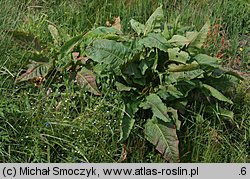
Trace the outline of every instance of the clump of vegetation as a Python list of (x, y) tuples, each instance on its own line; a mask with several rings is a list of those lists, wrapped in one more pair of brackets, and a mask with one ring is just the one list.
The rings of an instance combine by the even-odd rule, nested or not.
[(177, 21), (173, 24), (166, 22), (163, 12), (162, 7), (158, 7), (155, 11), (144, 24), (133, 19), (129, 22), (135, 33), (123, 34), (120, 23), (115, 21), (112, 27), (98, 27), (84, 34), (81, 34), (70, 39), (64, 38), (68, 35), (62, 35), (56, 27), (51, 24), (47, 27), (53, 39), (53, 44), (41, 45), (38, 39), (33, 35), (18, 31), (12, 32), (13, 38), (17, 41), (28, 44), (31, 62), (28, 66), (28, 70), (18, 77), (16, 81), (33, 81), (38, 87), (43, 83), (48, 86), (52, 84), (59, 83), (65, 80), (78, 85), (93, 95), (100, 96), (102, 95), (101, 83), (107, 83), (121, 93), (124, 105), (124, 113), (121, 122), (120, 142), (126, 142), (130, 138), (131, 132), (135, 124), (139, 124), (145, 133), (145, 138), (152, 143), (167, 161), (174, 162), (180, 161), (178, 133), (180, 129), (185, 115), (189, 114), (190, 108), (194, 103), (197, 105), (204, 105), (206, 109), (205, 113), (212, 113), (216, 109), (217, 115), (233, 119), (233, 113), (223, 108), (223, 103), (234, 104), (231, 100), (225, 96), (226, 89), (230, 89), (241, 77), (232, 71), (225, 69), (221, 66), (221, 60), (206, 54), (206, 49), (202, 48), (206, 41), (210, 26), (208, 22), (202, 27), (200, 31), (195, 31), (190, 27), (182, 27)]

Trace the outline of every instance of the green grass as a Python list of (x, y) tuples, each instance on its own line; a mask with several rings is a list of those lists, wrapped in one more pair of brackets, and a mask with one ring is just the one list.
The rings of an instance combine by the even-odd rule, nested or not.
[(245, 119), (245, 116), (240, 115), (250, 113), (246, 111), (237, 115), (234, 121), (229, 121), (228, 119), (217, 116), (212, 116), (208, 117), (204, 115), (204, 109), (200, 109), (201, 111), (197, 112), (195, 116), (190, 118), (185, 118), (182, 130), (180, 136), (181, 143), (180, 148), (182, 152), (182, 162), (199, 162), (228, 163), (230, 162), (235, 163), (239, 163), (250, 162), (249, 151), (249, 117)]
[[(67, 81), (60, 84), (45, 84), (39, 87), (27, 83), (15, 84), (14, 80), (21, 70), (26, 68), (29, 53), (15, 44), (5, 32), (9, 30), (19, 30), (35, 34), (43, 42), (53, 41), (48, 30), (48, 25), (53, 24), (58, 28), (60, 33), (72, 37), (78, 34), (83, 33), (94, 27), (105, 25), (107, 20), (112, 21), (114, 16), (121, 16), (123, 30), (127, 32), (131, 31), (128, 22), (131, 18), (144, 22), (159, 4), (163, 3), (168, 20), (172, 21), (179, 16), (182, 23), (188, 25), (194, 25), (200, 28), (208, 18), (213, 22), (219, 18), (223, 18), (222, 23), (229, 38), (233, 45), (228, 53), (232, 56), (237, 56), (237, 51), (239, 40), (242, 34), (246, 34), (249, 29), (249, 15), (247, 9), (246, 0), (234, 1), (239, 3), (239, 8), (234, 8), (231, 1), (226, 1), (222, 4), (216, 1), (178, 1), (175, 5), (173, 0), (168, 1), (134, 0), (117, 1), (113, 0), (91, 1), (52, 1), (30, 0), (15, 1), (1, 0), (0, 5), (1, 9), (0, 14), (0, 119), (0, 162), (121, 162), (124, 146), (127, 150), (125, 162), (165, 162), (152, 145), (143, 138), (143, 130), (138, 125), (133, 129), (131, 138), (125, 144), (119, 143), (120, 133), (120, 121), (122, 117), (123, 107), (121, 96), (103, 79), (98, 80), (102, 93), (101, 97), (92, 96)], [(180, 139), (181, 161), (186, 162), (249, 162), (250, 140), (249, 98), (248, 86), (243, 82), (237, 90), (233, 98), (235, 105), (229, 108), (235, 112), (235, 120), (222, 119), (215, 115), (211, 117), (204, 115), (204, 109), (196, 110), (198, 118), (184, 118)], [(47, 96), (47, 92), (51, 87), (52, 93)], [(247, 54), (244, 54), (243, 60), (247, 61)], [(246, 100), (242, 104), (242, 99)]]

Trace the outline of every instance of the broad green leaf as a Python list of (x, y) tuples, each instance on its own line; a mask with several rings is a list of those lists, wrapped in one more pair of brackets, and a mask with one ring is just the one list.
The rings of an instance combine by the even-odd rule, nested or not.
[[(139, 44), (140, 40), (138, 39), (141, 39), (137, 37), (137, 38), (132, 39), (131, 43), (130, 44), (130, 48), (133, 53), (131, 54), (137, 54), (138, 55), (144, 50), (144, 46), (140, 43)], [(138, 58), (145, 58), (144, 55), (141, 54), (141, 57)]]
[(134, 89), (136, 88), (126, 86), (123, 84), (119, 82), (115, 82), (115, 85), (118, 91), (132, 91), (130, 90)]
[(121, 133), (119, 141), (123, 142), (124, 141), (128, 138), (132, 129), (134, 125), (135, 120), (134, 117), (135, 113), (138, 111), (139, 101), (135, 101), (131, 100), (129, 101), (125, 100), (125, 110), (121, 125)]
[(100, 96), (101, 94), (98, 89), (97, 85), (96, 84), (96, 78), (93, 72), (84, 67), (82, 67), (81, 71), (78, 72), (76, 76), (76, 80), (79, 85), (87, 89), (87, 90), (95, 95)]
[(200, 49), (206, 40), (210, 25), (209, 22), (207, 22), (198, 33), (192, 32), (194, 33), (189, 33), (188, 32), (187, 37), (190, 41), (189, 45), (188, 46), (189, 50), (191, 53), (195, 53), (197, 51), (193, 51), (196, 49)]
[(178, 115), (177, 110), (171, 107), (168, 107), (168, 113), (171, 119), (173, 120), (177, 130), (180, 130), (181, 123), (182, 122), (178, 120)]
[(215, 69), (211, 72), (212, 73), (208, 75), (214, 78), (220, 78), (227, 72), (221, 68), (217, 68)]
[(236, 77), (237, 79), (244, 80), (244, 78), (234, 71), (221, 68), (216, 68), (216, 70), (215, 68), (211, 74), (212, 77), (215, 78), (220, 78), (225, 75), (228, 75)]
[[(185, 35), (189, 40), (189, 37), (190, 33), (189, 35), (190, 31), (192, 33), (197, 31), (194, 31), (195, 27), (196, 26), (184, 26), (178, 25), (177, 29), (176, 30), (176, 34), (183, 35)], [(180, 17), (179, 15), (178, 17)]]
[(149, 18), (145, 24), (144, 35), (146, 35), (151, 32), (160, 32), (160, 28), (161, 24), (164, 20), (164, 16), (162, 6), (161, 6), (157, 8), (154, 12)]
[(197, 62), (198, 64), (203, 65), (210, 66), (215, 68), (219, 68), (220, 66), (221, 60), (217, 58), (209, 56), (205, 54), (199, 54), (194, 57), (194, 58)]
[(218, 113), (221, 117), (222, 116), (229, 118), (233, 120), (234, 118), (234, 113), (233, 112), (226, 109), (224, 109), (220, 107), (219, 108)]
[(223, 76), (219, 78), (215, 78), (211, 76), (206, 75), (203, 79), (203, 83), (207, 84), (212, 86), (219, 91), (230, 91), (234, 88), (237, 83), (239, 83), (238, 77), (237, 79), (236, 77), (225, 74), (224, 76), (223, 74)]
[(145, 86), (146, 85), (146, 81), (145, 77), (141, 77), (143, 78), (133, 78), (132, 80), (134, 84), (138, 84), (142, 86)]
[(55, 65), (58, 71), (59, 70), (61, 72), (62, 72), (72, 65), (72, 54), (70, 53), (66, 54), (62, 55), (62, 54), (59, 55), (57, 60), (55, 60)]
[(174, 46), (182, 48), (182, 47), (187, 46), (190, 42), (190, 40), (183, 36), (179, 35), (174, 35), (171, 39), (167, 41), (168, 43)]
[(133, 19), (131, 19), (130, 22), (131, 26), (133, 29), (138, 35), (143, 34), (145, 27), (146, 26), (137, 21)]
[(178, 162), (180, 161), (179, 156), (179, 148), (178, 150), (179, 141), (176, 133), (176, 129), (175, 126), (157, 119), (153, 118), (148, 121), (145, 126), (145, 131), (146, 139), (154, 145), (155, 145), (157, 150), (161, 153), (166, 160), (170, 162)]
[(241, 80), (244, 80), (244, 77), (243, 77), (239, 74), (231, 70), (226, 70), (225, 73), (226, 74), (233, 76)]
[(205, 84), (203, 84), (203, 87), (208, 90), (213, 97), (221, 101), (227, 102), (231, 104), (233, 104), (233, 102), (229, 99), (223, 95), (223, 94), (213, 87), (209, 85)]
[(159, 91), (156, 93), (163, 99), (169, 101), (169, 100), (173, 100), (181, 98), (183, 98), (184, 95), (173, 85), (169, 85), (165, 86), (161, 86)]
[(197, 78), (204, 78), (204, 70), (198, 69), (190, 71), (178, 72), (172, 72), (169, 74), (173, 77), (174, 77), (179, 80), (182, 79), (186, 79), (191, 80)]
[[(166, 101), (167, 100), (168, 101), (170, 97), (170, 101), (172, 97), (171, 96), (168, 92), (167, 89), (168, 88), (164, 86), (160, 86), (159, 89), (156, 94), (162, 99)], [(176, 99), (175, 96), (174, 99)]]
[(196, 70), (188, 71), (184, 72), (184, 76), (182, 76), (186, 79), (193, 80), (191, 79), (199, 78), (203, 78), (204, 77), (203, 73), (204, 75), (204, 71), (202, 69), (198, 69)]
[(77, 36), (76, 36), (72, 38), (63, 45), (60, 50), (60, 54), (62, 58), (74, 49), (74, 47), (75, 47), (81, 43), (83, 39), (83, 35), (79, 35)]
[(169, 110), (162, 101), (158, 95), (154, 94), (150, 94), (150, 95), (146, 97), (146, 101), (141, 103), (140, 106), (141, 107), (144, 109), (148, 109), (151, 108), (154, 116), (166, 122), (172, 122), (172, 119), (169, 117), (168, 112)]
[(33, 35), (29, 33), (21, 31), (13, 31), (9, 30), (8, 29), (7, 34), (11, 36), (14, 41), (19, 45), (20, 45), (21, 48), (25, 48), (26, 50), (32, 48), (32, 50), (37, 50), (35, 51), (41, 52), (43, 49), (41, 44), (40, 43), (39, 39)]
[(141, 69), (141, 74), (144, 75), (145, 75), (146, 70), (150, 67), (149, 66), (148, 63), (144, 62), (146, 61), (145, 60), (141, 61), (141, 63), (139, 65), (140, 71)]
[(121, 43), (116, 42), (116, 41), (104, 39), (97, 39), (99, 40), (95, 40), (92, 45), (87, 47), (86, 50), (86, 52), (87, 56), (91, 58), (92, 60), (97, 62), (111, 65), (112, 67), (116, 67), (120, 65), (125, 62), (126, 57), (131, 53), (129, 53), (129, 49)]
[(185, 98), (183, 99), (174, 101), (173, 105), (172, 103), (173, 108), (178, 110), (178, 113), (183, 114), (184, 114), (187, 109), (188, 100)]
[(97, 63), (93, 68), (94, 73), (100, 76), (100, 75), (103, 76), (107, 75), (107, 74), (112, 71), (109, 70), (109, 66), (107, 64)]
[(198, 87), (198, 86), (197, 82), (196, 82), (189, 80), (181, 80), (180, 82), (179, 80), (175, 86), (176, 87), (178, 91), (182, 93), (184, 97), (187, 97), (189, 92), (197, 87)]
[(116, 28), (112, 27), (106, 27), (100, 26), (102, 27), (99, 27), (90, 31), (84, 35), (84, 41), (86, 45), (92, 44), (91, 43), (95, 40), (99, 39), (103, 39), (116, 40), (121, 39), (125, 36), (118, 36), (122, 34), (122, 32)]
[(192, 39), (195, 39), (199, 33), (200, 32), (194, 31), (190, 31), (192, 32), (186, 32), (186, 37), (191, 43)]
[(128, 138), (133, 127), (135, 122), (135, 119), (132, 117), (127, 114), (129, 113), (125, 113), (123, 119), (122, 118), (121, 130), (120, 137), (119, 141), (122, 142), (123, 142)]
[(168, 85), (176, 83), (179, 79), (180, 78), (182, 78), (181, 75), (183, 72), (169, 72), (169, 74), (167, 75), (165, 75), (165, 81), (167, 85), (168, 83)]
[(169, 60), (172, 61), (180, 63), (185, 64), (186, 64), (186, 63), (189, 58), (189, 54), (186, 52), (182, 51), (178, 48), (170, 48), (169, 50), (168, 48)]
[(139, 66), (138, 66), (140, 70), (142, 75), (146, 75), (145, 74), (147, 70), (147, 69), (151, 68), (154, 63), (154, 58), (144, 58), (143, 56), (143, 58), (140, 62)]
[(171, 72), (180, 72), (191, 71), (196, 70), (200, 68), (200, 65), (198, 63), (194, 62), (190, 63), (192, 64), (182, 64), (178, 65), (172, 64), (168, 66), (168, 71)]
[(198, 125), (199, 124), (203, 123), (205, 120), (202, 115), (201, 115), (197, 113), (194, 115), (195, 121)]
[(123, 73), (127, 75), (131, 76), (138, 79), (143, 77), (141, 72), (137, 63), (133, 62), (127, 64), (126, 65), (123, 70)]
[(59, 45), (59, 43), (61, 40), (59, 33), (56, 27), (52, 25), (48, 25), (48, 28), (52, 37), (54, 41), (54, 44)]
[(170, 25), (166, 23), (164, 23), (164, 28), (161, 34), (163, 35), (165, 39), (169, 40), (172, 36), (173, 26)]
[(29, 56), (30, 60), (38, 62), (49, 62), (50, 60), (48, 56), (47, 57), (48, 53), (47, 55), (48, 52), (44, 51), (37, 53), (31, 53), (33, 54)]
[(112, 27), (108, 27), (100, 26), (102, 27), (98, 27), (90, 31), (86, 34), (85, 33), (85, 38), (95, 37), (96, 36), (102, 35), (106, 34), (104, 35), (111, 34), (122, 34), (122, 32), (116, 28)]
[(222, 108), (216, 104), (217, 105), (209, 106), (206, 108), (206, 112), (211, 113), (216, 113), (216, 115), (217, 115), (229, 118), (233, 120), (234, 118), (234, 114), (233, 112), (226, 109)]
[(16, 79), (16, 81), (25, 81), (34, 79), (40, 77), (44, 77), (48, 74), (49, 70), (49, 69), (51, 66), (51, 64), (50, 63), (42, 62), (38, 62), (32, 61), (28, 66), (28, 68), (26, 72), (22, 74), (19, 78)]
[(151, 33), (149, 34), (145, 37), (140, 40), (139, 39), (139, 43), (145, 46), (145, 47), (152, 48), (154, 47), (166, 52), (171, 46), (163, 36), (159, 33)]

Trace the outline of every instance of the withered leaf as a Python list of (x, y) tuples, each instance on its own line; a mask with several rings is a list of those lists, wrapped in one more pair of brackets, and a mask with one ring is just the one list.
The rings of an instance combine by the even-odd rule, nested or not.
[(76, 80), (79, 85), (86, 88), (87, 90), (95, 95), (100, 96), (101, 94), (98, 89), (96, 82), (96, 78), (93, 72), (92, 71), (87, 69), (88, 68), (83, 67), (81, 70), (81, 71), (78, 72), (76, 76)]

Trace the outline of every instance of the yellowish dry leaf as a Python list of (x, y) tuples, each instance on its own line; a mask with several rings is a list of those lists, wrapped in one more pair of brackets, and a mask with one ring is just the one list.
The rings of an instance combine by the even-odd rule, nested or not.
[(120, 16), (116, 17), (114, 17), (114, 23), (112, 24), (112, 28), (113, 27), (121, 31), (122, 29), (121, 23)]

